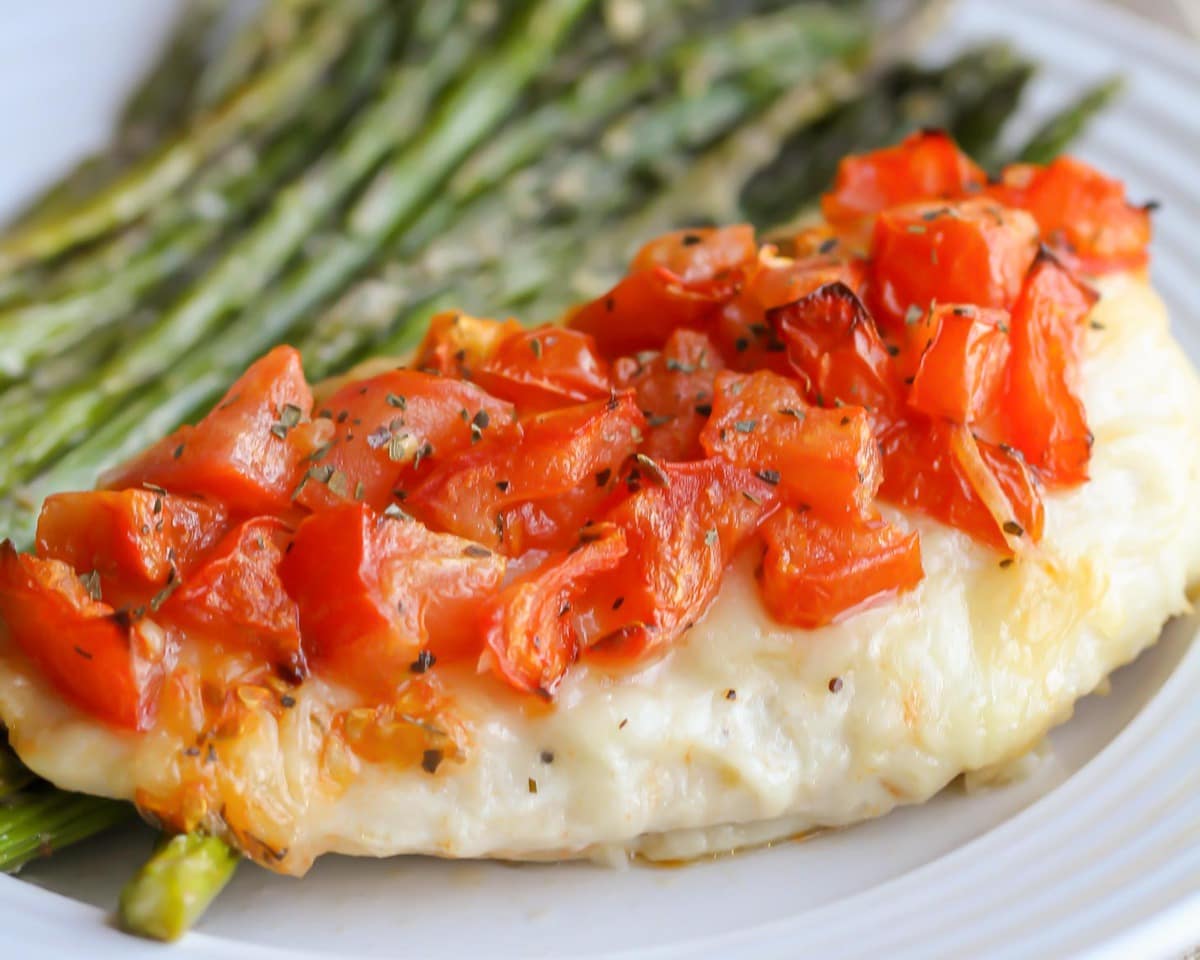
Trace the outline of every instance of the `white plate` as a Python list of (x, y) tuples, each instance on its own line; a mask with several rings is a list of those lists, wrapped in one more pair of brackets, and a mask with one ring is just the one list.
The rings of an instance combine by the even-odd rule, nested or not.
[[(1156, 648), (1114, 677), (1113, 694), (1081, 703), (1076, 718), (1053, 735), (1054, 752), (1027, 781), (971, 797), (954, 792), (852, 830), (677, 870), (642, 868), (619, 872), (586, 865), (513, 866), (404, 859), (368, 862), (328, 857), (301, 883), (246, 866), (206, 919), (176, 950), (184, 957), (376, 956), (433, 957), (961, 957), (1168, 956), (1200, 942), (1200, 646), (1188, 647), (1196, 623), (1174, 623)], [(977, 0), (963, 5), (939, 45), (946, 52), (976, 37), (1006, 35), (1046, 65), (1033, 93), (1035, 112), (1113, 69), (1129, 73), (1131, 89), (1079, 147), (1079, 153), (1128, 181), (1134, 196), (1161, 199), (1153, 272), (1191, 356), (1200, 360), (1200, 311), (1193, 290), (1200, 263), (1195, 236), (1200, 210), (1195, 158), (1200, 156), (1200, 51), (1093, 3)], [(8, 11), (0, 45), (0, 114), (7, 134), (0, 155), (0, 215), (40, 182), (52, 178), (80, 149), (100, 143), (120, 93), (142, 69), (169, 18), (162, 0), (58, 0)], [(149, 832), (131, 828), (27, 869), (20, 881), (0, 877), (0, 954), (7, 956), (162, 956), (161, 948), (126, 938), (106, 925), (118, 886), (148, 849)]]

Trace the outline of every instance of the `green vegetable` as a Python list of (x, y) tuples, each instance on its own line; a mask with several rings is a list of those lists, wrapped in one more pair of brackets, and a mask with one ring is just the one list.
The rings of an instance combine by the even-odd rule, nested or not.
[(109, 342), (126, 339), (127, 329), (105, 329), (130, 315), (148, 292), (193, 264), (226, 229), (256, 211), (285, 178), (319, 154), (324, 141), (355, 104), (359, 95), (373, 85), (383, 68), (396, 23), (383, 17), (362, 37), (339, 73), (340, 82), (323, 89), (302, 120), (260, 151), (247, 144), (228, 152), (197, 180), (193, 188), (144, 225), (76, 258), (58, 282), (68, 290), (58, 297), (45, 294), (35, 303), (0, 312), (0, 373), (9, 377), (23, 377), (39, 361), (68, 351), (86, 338), (107, 335)]
[(142, 216), (194, 174), (206, 161), (255, 129), (269, 118), (292, 113), (306, 105), (323, 76), (348, 45), (356, 22), (372, 9), (374, 5), (353, 0), (327, 5), (321, 19), (288, 56), (256, 79), (218, 109), (198, 119), (195, 124), (79, 206), (57, 216), (31, 223), (0, 239), (0, 276), (32, 260), (50, 257)]
[(0, 872), (14, 872), (28, 862), (86, 838), (131, 818), (134, 810), (128, 804), (94, 797), (67, 793), (40, 786), (11, 796), (0, 802)]
[(1014, 162), (1045, 164), (1065, 150), (1068, 145), (1080, 135), (1093, 118), (1109, 104), (1122, 91), (1124, 83), (1120, 76), (1107, 79), (1084, 92), (1078, 99), (1053, 116), (1037, 130), (1027, 143), (1017, 151)]
[(177, 835), (165, 841), (122, 890), (119, 903), (119, 921), (123, 929), (142, 936), (163, 941), (174, 941), (183, 935), (201, 916), (232, 877), (239, 861), (239, 855), (218, 838), (195, 833)]

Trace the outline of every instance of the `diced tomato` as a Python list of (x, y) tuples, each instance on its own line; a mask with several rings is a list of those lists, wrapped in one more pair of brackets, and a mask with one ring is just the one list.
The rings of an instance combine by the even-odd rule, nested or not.
[(868, 299), (873, 315), (885, 330), (899, 337), (906, 322), (936, 303), (969, 303), (984, 307), (1011, 309), (1038, 248), (1038, 228), (1033, 218), (1023, 211), (1004, 208), (993, 199), (980, 198), (949, 203), (918, 203), (886, 209), (876, 220), (872, 241)]
[(776, 488), (747, 471), (713, 458), (680, 464), (661, 464), (659, 478), (645, 477), (636, 493), (615, 505), (603, 520), (624, 531), (629, 553), (613, 570), (597, 577), (578, 605), (581, 620), (590, 626), (587, 657), (621, 665), (669, 647), (705, 613), (718, 592), (724, 570), (776, 506)]
[(976, 423), (993, 414), (997, 407), (1004, 384), (1009, 353), (1009, 316), (1007, 311), (978, 308), (968, 305), (938, 305), (933, 311), (934, 333), (922, 355), (909, 392), (908, 402), (911, 407), (933, 418), (945, 419), (958, 424)]
[(284, 511), (290, 505), (290, 497), (302, 472), (306, 450), (292, 438), (292, 428), (311, 415), (312, 394), (303, 374), (298, 351), (281, 345), (253, 364), (226, 394), (222, 401), (196, 426), (184, 426), (131, 461), (104, 476), (102, 485), (113, 490), (152, 483), (170, 492), (212, 498), (223, 502), (234, 514), (253, 515)]
[(289, 675), (299, 677), (306, 673), (300, 642), (300, 629), (296, 602), (285, 592), (278, 570), (291, 532), (276, 518), (264, 517), (246, 521), (228, 533), (206, 558), (200, 567), (183, 577), (180, 585), (160, 608), (160, 619), (200, 632), (206, 640), (223, 648), (238, 648), (260, 652), (276, 664), (287, 667)]
[(132, 730), (144, 728), (152, 717), (157, 665), (143, 656), (142, 644), (131, 642), (129, 623), (118, 617), (111, 606), (93, 599), (71, 567), (61, 561), (17, 553), (10, 540), (0, 543), (0, 619), (9, 638), (61, 692), (90, 714), (111, 725)]
[(734, 369), (747, 372), (765, 368), (785, 374), (790, 372), (785, 343), (781, 340), (777, 329), (767, 321), (767, 312), (800, 299), (827, 284), (841, 282), (860, 286), (865, 272), (859, 262), (820, 257), (799, 261), (764, 258), (742, 291), (723, 307), (717, 321), (714, 337), (727, 364)]
[(784, 502), (810, 507), (833, 517), (867, 513), (881, 479), (877, 447), (866, 412), (857, 407), (826, 409), (809, 406), (795, 382), (766, 370), (747, 375), (724, 372), (717, 376), (712, 414), (701, 435), (701, 443), (709, 456), (720, 457), (777, 485)]
[(759, 254), (753, 226), (746, 224), (728, 226), (684, 229), (662, 235), (643, 246), (630, 264), (629, 273), (663, 266), (686, 283), (710, 280), (724, 272), (753, 263)]
[(891, 415), (901, 407), (902, 386), (890, 360), (889, 352), (866, 308), (850, 288), (839, 282), (820, 288), (805, 297), (771, 312), (768, 319), (786, 344), (791, 368), (809, 384), (809, 398), (819, 405), (845, 404), (865, 407), (873, 415)]
[(573, 550), (552, 554), (542, 566), (517, 579), (484, 603), (481, 622), (493, 668), (517, 690), (551, 696), (570, 666), (576, 661), (587, 635), (588, 624), (580, 621), (574, 609), (597, 575), (613, 569), (628, 552), (624, 532), (608, 523), (585, 528), (585, 539)]
[(170, 580), (189, 571), (201, 553), (218, 540), (228, 525), (222, 505), (141, 489), (119, 491), (95, 491), (55, 494), (46, 499), (39, 517), (36, 542), (38, 556), (64, 561), (80, 574), (98, 573), (105, 599), (115, 605), (144, 603)]
[(551, 327), (543, 327), (535, 330), (523, 330), (507, 337), (498, 344), (489, 356), (472, 371), (473, 380), (494, 395), (516, 404), (522, 414), (608, 396), (612, 389), (607, 362), (598, 355), (592, 337), (578, 331)]
[(413, 365), (416, 369), (449, 377), (469, 376), (470, 372), (487, 359), (502, 340), (522, 330), (521, 324), (514, 320), (498, 321), (493, 319), (476, 317), (452, 311), (438, 314), (431, 319), (428, 331), (417, 352)]
[(386, 699), (409, 675), (424, 650), (438, 659), (453, 659), (480, 653), (481, 646), (475, 622), (479, 604), (497, 589), (505, 573), (505, 559), (476, 544), (451, 535), (434, 533), (406, 516), (379, 515), (364, 504), (346, 504), (311, 516), (302, 522), (279, 570), (286, 589), (298, 604), (305, 656), (314, 673), (334, 678), (370, 695)]
[(848, 156), (841, 161), (832, 190), (822, 197), (821, 204), (825, 218), (835, 226), (852, 227), (889, 208), (919, 200), (952, 199), (979, 192), (987, 181), (984, 172), (966, 156), (945, 132), (926, 131), (913, 134), (899, 144), (865, 154)]
[(921, 418), (915, 423), (902, 424), (886, 433), (882, 441), (884, 476), (879, 497), (899, 506), (918, 509), (947, 525), (962, 530), (981, 542), (1001, 550), (1007, 549), (1008, 544), (1003, 525), (1012, 519), (1021, 527), (1021, 533), (1035, 543), (1041, 536), (1043, 509), (1038, 485), (1019, 456), (1008, 448), (976, 440), (978, 450), (1006, 502), (1005, 513), (998, 518), (977, 489), (978, 479), (969, 475), (956, 455), (952, 437), (962, 428)]
[(983, 502), (1010, 547), (1020, 542), (1020, 538), (1028, 536), (1032, 542), (1040, 539), (1043, 525), (1043, 511), (1039, 488), (1033, 475), (1027, 468), (1019, 452), (1010, 447), (986, 443), (977, 437), (967, 427), (955, 426), (950, 430), (950, 446), (957, 468), (971, 485), (977, 497)]
[(810, 295), (820, 288), (830, 284), (841, 283), (858, 294), (866, 278), (866, 261), (859, 259), (819, 255), (795, 260), (765, 260), (747, 284), (747, 288), (766, 311), (778, 308)]
[(792, 626), (815, 628), (835, 622), (874, 603), (915, 588), (923, 577), (919, 538), (916, 532), (907, 533), (881, 519), (832, 523), (808, 512), (785, 509), (777, 512), (764, 524), (763, 533), (767, 546), (762, 565), (762, 594), (768, 610), (777, 620)]
[(723, 305), (737, 295), (744, 282), (744, 272), (739, 269), (726, 271), (710, 279), (687, 283), (665, 267), (657, 266), (630, 273), (606, 294), (575, 309), (567, 316), (567, 326), (592, 336), (603, 356), (612, 358), (648, 349), (659, 349), (677, 327), (706, 330), (715, 322)]
[(767, 369), (782, 373), (788, 372), (786, 347), (766, 320), (766, 311), (758, 297), (748, 290), (743, 290), (721, 308), (710, 334), (725, 365), (735, 370), (750, 372), (759, 369)]
[(1080, 483), (1087, 479), (1092, 439), (1077, 384), (1086, 317), (1096, 300), (1096, 294), (1077, 280), (1051, 256), (1041, 256), (1030, 271), (1013, 311), (1009, 387), (1005, 402), (1009, 439), (1048, 484), (1061, 486)]
[[(646, 423), (631, 392), (607, 400), (567, 407), (537, 415), (523, 422), (523, 436), (516, 442), (492, 442), (464, 452), (443, 462), (405, 499), (405, 508), (434, 528), (457, 534), (515, 555), (533, 547), (548, 549), (564, 548), (574, 542), (581, 526), (609, 496), (610, 484), (625, 461), (636, 452)], [(540, 534), (525, 523), (524, 504), (543, 504), (556, 499), (569, 510), (558, 510), (560, 527)]]
[(330, 414), (331, 440), (310, 458), (311, 465), (295, 500), (313, 511), (348, 501), (360, 500), (380, 511), (395, 500), (394, 493), (398, 486), (412, 484), (433, 465), (485, 439), (514, 439), (520, 432), (512, 405), (496, 398), (472, 383), (408, 369), (397, 369), (360, 381), (351, 381), (335, 393), (320, 412)]
[(1036, 219), (1046, 243), (1069, 264), (1085, 272), (1098, 274), (1116, 270), (1137, 269), (1146, 266), (1151, 235), (1150, 214), (1148, 208), (1133, 206), (1127, 201), (1123, 183), (1105, 176), (1081, 161), (1070, 157), (1059, 157), (1044, 167), (1022, 165), (1009, 167), (1004, 172), (1001, 184), (990, 190), (1002, 203), (1029, 211)]
[(670, 336), (661, 352), (648, 357), (621, 358), (613, 368), (618, 387), (635, 391), (638, 405), (649, 423), (641, 451), (655, 460), (674, 461), (697, 458), (704, 455), (699, 443), (700, 431), (712, 410), (714, 378), (723, 365), (720, 355), (710, 339), (698, 331), (678, 330)]

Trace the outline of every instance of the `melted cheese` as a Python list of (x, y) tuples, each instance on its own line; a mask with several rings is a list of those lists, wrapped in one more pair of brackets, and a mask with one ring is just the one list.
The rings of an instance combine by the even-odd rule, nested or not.
[(63, 787), (120, 797), (177, 795), (217, 828), (219, 808), (238, 835), (259, 838), (276, 852), (274, 868), (299, 874), (322, 852), (540, 859), (584, 856), (680, 859), (881, 815), (898, 804), (923, 801), (960, 773), (985, 772), (1021, 757), (1111, 672), (1156, 639), (1164, 620), (1187, 609), (1186, 590), (1200, 572), (1200, 383), (1169, 333), (1162, 304), (1143, 282), (1127, 279), (1109, 284), (1089, 332), (1083, 391), (1096, 440), (1089, 484), (1048, 498), (1045, 541), (1009, 566), (959, 532), (892, 510), (896, 521), (921, 530), (926, 578), (913, 593), (815, 632), (784, 628), (769, 619), (758, 600), (749, 556), (733, 566), (711, 611), (666, 658), (630, 675), (608, 676), (581, 663), (565, 680), (554, 709), (517, 697), (490, 679), (463, 671), (448, 678), (474, 733), (467, 761), (430, 773), (369, 764), (331, 746), (324, 732), (344, 693), (311, 680), (278, 718), (265, 712), (238, 735), (222, 742), (210, 785), (179, 794), (188, 744), (159, 731), (143, 737), (113, 733), (63, 703), (14, 651), (0, 639), (0, 714), (25, 762)]

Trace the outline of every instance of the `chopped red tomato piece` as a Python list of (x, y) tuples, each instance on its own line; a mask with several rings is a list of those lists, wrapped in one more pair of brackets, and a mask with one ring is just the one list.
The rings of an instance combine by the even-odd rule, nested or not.
[(1010, 547), (1017, 545), (1027, 535), (1032, 542), (1040, 539), (1043, 525), (1043, 511), (1040, 493), (1035, 479), (1025, 465), (1019, 452), (1010, 447), (989, 444), (979, 439), (966, 427), (956, 426), (950, 430), (950, 447), (958, 469), (971, 485), (976, 495), (988, 509), (995, 524)]
[(1095, 302), (1097, 294), (1081, 284), (1051, 256), (1041, 256), (1030, 271), (1012, 314), (1012, 353), (1005, 409), (1007, 415), (1009, 440), (1050, 485), (1068, 485), (1086, 481), (1092, 438), (1077, 386), (1085, 320)]
[(300, 628), (296, 603), (285, 591), (279, 575), (279, 567), (291, 532), (276, 518), (265, 517), (246, 521), (228, 533), (212, 551), (199, 568), (182, 577), (180, 585), (160, 607), (160, 619), (199, 631), (211, 645), (258, 651), (296, 678), (306, 673), (300, 642)]
[(771, 312), (768, 318), (787, 346), (787, 356), (794, 371), (807, 381), (809, 397), (819, 405), (846, 404), (864, 407), (873, 414), (887, 414), (899, 409), (902, 389), (898, 376), (890, 361), (890, 354), (866, 308), (850, 288), (839, 282), (820, 288), (805, 297)]
[(644, 477), (637, 492), (615, 506), (603, 519), (623, 531), (629, 552), (612, 571), (599, 575), (580, 602), (581, 616), (593, 629), (587, 641), (589, 656), (623, 664), (653, 652), (665, 650), (702, 617), (717, 594), (725, 568), (776, 506), (775, 488), (749, 472), (715, 459), (660, 465), (656, 477)]
[(522, 330), (521, 324), (514, 320), (499, 321), (488, 318), (479, 318), (456, 312), (443, 312), (432, 318), (425, 337), (417, 351), (413, 365), (416, 369), (449, 377), (469, 376), (470, 372), (487, 359), (502, 340)]
[(253, 364), (226, 394), (220, 403), (195, 426), (184, 426), (133, 460), (104, 476), (102, 485), (113, 490), (152, 483), (170, 492), (207, 497), (222, 501), (232, 513), (257, 515), (285, 510), (303, 468), (302, 461), (308, 452), (292, 435), (293, 428), (311, 416), (312, 394), (303, 374), (299, 354), (292, 348), (281, 345)]
[(736, 296), (744, 282), (744, 271), (738, 269), (726, 271), (710, 279), (686, 283), (677, 275), (664, 267), (652, 267), (629, 274), (606, 294), (574, 310), (566, 319), (569, 327), (591, 335), (602, 355), (611, 358), (647, 349), (659, 349), (676, 328), (708, 329), (717, 318), (723, 305)]
[(769, 483), (777, 486), (784, 501), (796, 505), (802, 504), (834, 517), (867, 513), (881, 479), (877, 447), (867, 415), (859, 406), (826, 409), (808, 406), (796, 382), (765, 370), (748, 375), (725, 372), (717, 375), (713, 413), (700, 436), (705, 452), (752, 471)]
[(614, 367), (615, 380), (621, 389), (633, 389), (648, 425), (641, 451), (654, 460), (673, 461), (698, 458), (703, 455), (699, 440), (701, 429), (712, 411), (714, 378), (723, 365), (719, 352), (710, 339), (698, 331), (678, 330), (669, 337), (661, 353), (633, 358), (621, 358)]
[[(955, 433), (965, 428), (921, 420), (914, 424), (903, 424), (887, 433), (882, 440), (884, 476), (880, 497), (899, 506), (919, 509), (943, 523), (956, 528), (997, 549), (1007, 549), (1009, 535), (1027, 535), (1033, 543), (1041, 537), (1043, 509), (1039, 487), (1018, 453), (1010, 449), (972, 438), (988, 473), (964, 467), (961, 445), (954, 444)], [(1016, 523), (1020, 533), (1013, 528), (1003, 529), (1007, 523)], [(995, 496), (997, 486), (1004, 502)]]
[(814, 628), (833, 623), (871, 604), (915, 588), (923, 576), (918, 533), (905, 532), (881, 519), (833, 523), (809, 513), (786, 509), (779, 511), (764, 524), (763, 535), (767, 545), (762, 567), (762, 591), (767, 608), (778, 621), (795, 626)]
[(598, 355), (592, 337), (578, 331), (551, 327), (544, 327), (534, 330), (523, 330), (507, 337), (498, 344), (487, 358), (472, 370), (473, 380), (494, 395), (516, 404), (522, 413), (545, 410), (575, 402), (583, 402), (608, 396), (612, 389), (607, 362)]
[[(534, 416), (523, 423), (523, 436), (516, 442), (491, 442), (446, 460), (406, 498), (404, 507), (434, 528), (458, 534), (516, 555), (534, 547), (549, 549), (564, 548), (575, 541), (579, 528), (608, 497), (611, 485), (624, 461), (634, 454), (642, 439), (645, 422), (631, 392), (607, 400), (563, 408)], [(549, 506), (561, 525), (540, 533), (528, 524), (527, 504)]]
[(301, 523), (279, 569), (286, 589), (298, 604), (305, 656), (314, 673), (330, 676), (368, 694), (386, 699), (413, 671), (425, 670), (430, 654), (436, 659), (458, 658), (481, 652), (475, 621), (478, 605), (498, 588), (505, 571), (505, 560), (478, 544), (450, 535), (435, 533), (404, 515), (378, 514), (363, 504), (347, 504), (313, 515)]
[(965, 155), (948, 135), (942, 132), (927, 131), (913, 134), (897, 145), (860, 155), (848, 156), (841, 161), (832, 190), (822, 197), (821, 204), (825, 218), (836, 226), (852, 227), (889, 208), (919, 200), (957, 198), (982, 190), (986, 180), (984, 172)]
[(321, 509), (344, 501), (363, 501), (380, 510), (395, 501), (394, 492), (401, 484), (410, 484), (434, 464), (486, 439), (512, 439), (520, 433), (512, 405), (489, 395), (473, 383), (401, 368), (343, 386), (319, 412), (328, 415), (330, 440), (309, 457), (309, 468), (295, 499), (309, 509)]
[(824, 286), (836, 283), (844, 284), (857, 294), (866, 280), (866, 262), (860, 259), (818, 255), (812, 257), (790, 260), (765, 260), (749, 281), (746, 288), (766, 310), (778, 308), (807, 296)]
[(905, 325), (935, 303), (971, 303), (978, 306), (1011, 309), (1038, 248), (1038, 228), (1033, 218), (1023, 211), (1003, 207), (994, 200), (981, 198), (947, 203), (918, 203), (886, 209), (876, 220), (872, 242), (868, 300), (875, 318), (885, 330), (899, 336)]
[(1009, 316), (1007, 311), (978, 308), (968, 305), (940, 305), (932, 310), (934, 331), (923, 352), (908, 397), (909, 406), (933, 418), (942, 418), (958, 424), (976, 423), (995, 412), (1005, 380), (1009, 351)]
[(729, 226), (683, 229), (659, 236), (642, 247), (630, 265), (629, 273), (663, 266), (686, 283), (710, 280), (724, 272), (753, 263), (759, 254), (753, 227), (747, 224)]
[(146, 602), (151, 594), (190, 569), (201, 553), (220, 538), (228, 524), (222, 505), (143, 489), (116, 491), (95, 491), (55, 494), (46, 499), (39, 517), (36, 542), (38, 556), (64, 561), (80, 574), (98, 574), (105, 599), (113, 604)]
[(153, 695), (157, 668), (140, 642), (132, 642), (128, 620), (118, 615), (110, 605), (94, 600), (72, 568), (61, 561), (17, 553), (10, 541), (0, 542), (0, 612), (9, 638), (65, 696), (102, 721), (126, 729), (143, 729), (153, 713)]
[(1059, 157), (1046, 167), (1014, 166), (1004, 170), (1002, 183), (990, 191), (1003, 203), (1029, 211), (1037, 221), (1045, 241), (1061, 257), (1073, 266), (1090, 273), (1137, 269), (1147, 264), (1151, 229), (1149, 208), (1130, 205), (1121, 182), (1104, 176), (1089, 165), (1071, 157)]
[(864, 271), (860, 262), (818, 257), (806, 260), (782, 261), (765, 257), (742, 291), (723, 307), (717, 321), (714, 337), (728, 365), (734, 369), (749, 372), (763, 368), (786, 374), (790, 372), (785, 345), (776, 327), (768, 322), (767, 312), (805, 297), (824, 285), (839, 282), (861, 287)]
[(579, 620), (576, 609), (596, 575), (613, 569), (628, 552), (624, 532), (608, 523), (585, 528), (584, 538), (574, 550), (552, 554), (542, 566), (515, 580), (485, 602), (480, 619), (493, 667), (517, 690), (551, 696), (570, 666), (576, 661), (587, 637), (588, 624)]

